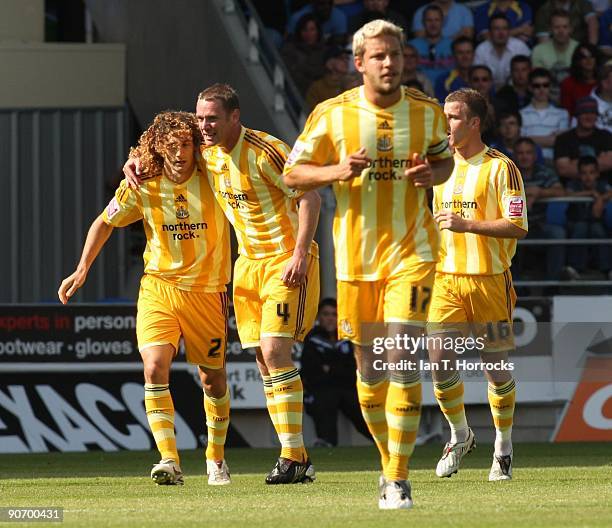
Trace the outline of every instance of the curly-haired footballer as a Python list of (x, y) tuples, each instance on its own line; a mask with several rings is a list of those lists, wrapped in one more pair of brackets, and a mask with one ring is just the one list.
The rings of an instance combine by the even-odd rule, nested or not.
[(187, 360), (197, 366), (204, 389), (204, 405), (208, 429), (207, 466), (210, 485), (230, 484), (229, 472), (224, 459), (224, 446), (229, 420), (229, 396), (226, 383), (225, 360), (228, 303), (226, 285), (230, 279), (230, 263), (229, 226), (213, 195), (199, 156), (201, 137), (194, 114), (185, 112), (166, 111), (157, 115), (130, 153), (141, 160), (144, 181), (138, 192), (131, 190), (123, 180), (111, 201), (89, 230), (80, 261), (75, 271), (62, 282), (57, 294), (64, 305), (85, 282), (88, 271), (115, 227), (122, 227), (142, 219), (147, 240), (144, 256), (145, 266), (138, 299), (137, 330), (138, 347), (144, 364), (145, 406), (150, 427), (162, 460), (152, 468), (151, 477), (157, 484), (184, 484), (174, 432), (174, 408), (169, 386), (169, 373), (172, 360), (176, 356), (180, 337), (184, 338)]

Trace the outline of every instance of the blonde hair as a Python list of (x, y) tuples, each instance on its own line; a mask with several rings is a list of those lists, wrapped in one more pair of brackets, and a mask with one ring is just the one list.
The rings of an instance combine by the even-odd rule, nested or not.
[(165, 111), (155, 116), (153, 123), (143, 132), (136, 147), (131, 149), (129, 156), (138, 158), (141, 172), (149, 176), (154, 176), (162, 172), (164, 162), (164, 156), (168, 142), (174, 136), (190, 135), (197, 151), (201, 142), (201, 134), (198, 128), (196, 119), (194, 114), (186, 112), (174, 111)]
[(386, 20), (376, 19), (364, 25), (354, 34), (352, 47), (354, 57), (363, 56), (365, 49), (365, 44), (367, 39), (374, 38), (384, 35), (388, 35), (396, 37), (399, 40), (402, 51), (404, 46), (404, 36), (402, 28)]

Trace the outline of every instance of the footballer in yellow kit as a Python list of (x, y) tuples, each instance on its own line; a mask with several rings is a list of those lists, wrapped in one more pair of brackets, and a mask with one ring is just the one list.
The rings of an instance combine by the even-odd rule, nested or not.
[(243, 347), (256, 347), (257, 364), (263, 379), (267, 408), (281, 445), (281, 453), (274, 467), (265, 480), (266, 484), (284, 484), (309, 482), (315, 479), (314, 468), (305, 449), (302, 432), (303, 390), (300, 375), (292, 360), (291, 351), (295, 341), (301, 341), (314, 323), (319, 299), (319, 277), (318, 246), (313, 240), (318, 220), (320, 198), (316, 192), (297, 193), (282, 181), (282, 173), (288, 150), (286, 144), (269, 134), (244, 127), (241, 123), (239, 97), (230, 85), (216, 84), (199, 93), (195, 114), (205, 143), (203, 153), (206, 160), (210, 183), (218, 202), (234, 228), (239, 245), (239, 255), (234, 268), (233, 299), (239, 336)]
[(283, 282), (283, 272), (295, 253), (298, 231), (298, 215), (297, 200), (302, 194), (287, 187), (282, 180), (282, 169), (289, 150), (285, 143), (268, 134), (240, 126), (236, 144), (229, 152), (220, 145), (211, 146), (203, 151), (207, 165), (210, 184), (221, 207), (235, 230), (239, 248), (239, 256), (235, 265), (233, 286), (234, 292), (234, 306), (239, 334), (243, 348), (259, 347), (261, 337), (284, 337), (301, 342), (314, 323), (319, 298), (318, 245), (312, 240), (307, 250), (306, 273), (302, 282), (294, 287)]
[(139, 293), (137, 315), (137, 341), (144, 365), (146, 413), (162, 460), (152, 468), (151, 477), (158, 484), (183, 484), (174, 430), (174, 410), (169, 385), (170, 366), (179, 349), (179, 339), (183, 336), (187, 361), (197, 364), (204, 391), (204, 405), (208, 429), (207, 470), (210, 485), (230, 484), (229, 473), (224, 458), (224, 446), (229, 420), (229, 395), (226, 382), (225, 364), (228, 306), (226, 286), (230, 278), (229, 226), (215, 200), (207, 179), (205, 165), (198, 158), (201, 138), (194, 115), (182, 112), (165, 112), (158, 115), (142, 136), (132, 155), (139, 158), (146, 177), (137, 192), (123, 181), (108, 205), (90, 228), (79, 265), (74, 273), (62, 282), (58, 294), (64, 304), (85, 281), (88, 270), (114, 228), (126, 226), (137, 221), (143, 222), (147, 243), (144, 255), (144, 272)]
[(411, 486), (407, 479), (409, 460), (413, 452), (420, 418), (421, 389), (419, 371), (380, 370), (375, 366), (382, 362), (396, 363), (410, 357), (410, 351), (395, 348), (384, 351), (382, 356), (374, 355), (372, 344), (383, 336), (405, 334), (420, 335), (427, 316), (438, 252), (438, 233), (428, 205), (427, 188), (448, 178), (452, 168), (452, 157), (448, 148), (445, 118), (437, 102), (418, 91), (401, 86), (404, 35), (400, 27), (384, 20), (373, 20), (355, 33), (352, 46), (356, 69), (363, 75), (364, 84), (318, 105), (312, 112), (285, 165), (284, 178), (289, 187), (306, 190), (332, 185), (336, 198), (336, 209), (333, 227), (337, 281), (339, 336), (354, 342), (358, 370), (357, 389), (362, 413), (381, 455), (382, 475), (379, 488), (379, 509), (406, 509), (412, 506)]
[(434, 187), (434, 217), (441, 231), (440, 259), (437, 268), (428, 321), (428, 350), (431, 361), (441, 368), (432, 371), (436, 399), (449, 424), (451, 437), (436, 468), (438, 477), (449, 477), (458, 471), (461, 460), (475, 445), (474, 435), (466, 420), (463, 398), (464, 388), (455, 350), (446, 350), (431, 337), (448, 335), (463, 340), (469, 333), (473, 333), (474, 349), (479, 351), (488, 383), (488, 398), (496, 431), (495, 448), (489, 481), (512, 479), (512, 447), (511, 436), (515, 399), (515, 383), (507, 366), (508, 352), (514, 348), (512, 329), (512, 313), (516, 299), (509, 268), (517, 246), (517, 240), (526, 236), (528, 227), (525, 192), (520, 172), (511, 159), (482, 143), (480, 127), (487, 115), (487, 102), (481, 94), (471, 89), (462, 89), (452, 93), (446, 98), (444, 110), (449, 126), (449, 144), (454, 148), (455, 167), (451, 176), (444, 184)]

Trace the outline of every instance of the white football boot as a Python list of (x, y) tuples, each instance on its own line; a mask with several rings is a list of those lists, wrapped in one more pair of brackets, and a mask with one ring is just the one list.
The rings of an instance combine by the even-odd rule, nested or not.
[(212, 460), (207, 460), (206, 463), (207, 467), (208, 483), (210, 485), (218, 486), (229, 485), (231, 481), (229, 470), (228, 466), (225, 460), (217, 462)]
[(512, 480), (512, 467), (513, 455), (512, 451), (509, 455), (499, 456), (494, 454), (493, 458), (493, 462), (491, 468), (488, 479), (490, 481), (495, 481)]
[(439, 477), (451, 477), (452, 474), (457, 473), (461, 462), (464, 456), (471, 452), (476, 446), (474, 432), (468, 428), (468, 434), (467, 438), (464, 442), (448, 443), (444, 447), (442, 456), (437, 465), (436, 470), (436, 475)]
[(379, 509), (387, 510), (400, 509), (409, 509), (414, 505), (411, 497), (411, 489), (410, 482), (406, 480), (388, 481), (382, 476), (379, 481), (380, 494), (379, 503)]
[(154, 465), (151, 471), (151, 479), (158, 485), (184, 485), (183, 473), (179, 465), (172, 459), (162, 459), (158, 464)]

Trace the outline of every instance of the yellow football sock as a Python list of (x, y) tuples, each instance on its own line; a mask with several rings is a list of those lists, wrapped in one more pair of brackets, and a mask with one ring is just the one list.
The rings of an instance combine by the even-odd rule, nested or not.
[(379, 451), (381, 458), (381, 465), (384, 472), (389, 461), (388, 438), (388, 433), (387, 420), (385, 414), (385, 404), (390, 380), (386, 379), (372, 383), (367, 382), (363, 380), (359, 372), (357, 372), (357, 389), (359, 402), (363, 417)]
[(274, 395), (274, 391), (271, 376), (266, 376), (262, 375), (266, 405), (269, 415), (277, 435), (279, 434), (278, 421), (277, 416), (276, 405)]
[(179, 461), (174, 428), (174, 407), (168, 384), (145, 384), (145, 406), (147, 417), (151, 431), (162, 459), (173, 459), (178, 465)]
[(227, 388), (225, 394), (222, 398), (216, 398), (209, 396), (204, 393), (204, 407), (206, 416), (206, 420), (208, 440), (206, 451), (206, 460), (220, 461), (224, 459), (224, 448), (229, 424), (230, 402), (230, 394)]
[(302, 430), (303, 402), (303, 387), (299, 372), (295, 367), (270, 370), (270, 377), (272, 382), (276, 412), (277, 431), (281, 445), (281, 457), (300, 462), (306, 461), (307, 456), (304, 446)]
[(496, 455), (508, 455), (512, 450), (511, 438), (515, 405), (516, 391), (515, 381), (512, 379), (502, 385), (494, 385), (489, 382), (488, 389), (488, 398), (493, 419), (496, 431), (495, 448)]
[(389, 461), (384, 471), (384, 475), (387, 480), (407, 480), (409, 460), (413, 452), (418, 431), (421, 411), (421, 382), (402, 383), (392, 380), (389, 385), (386, 401), (385, 411), (388, 428), (388, 439)]

